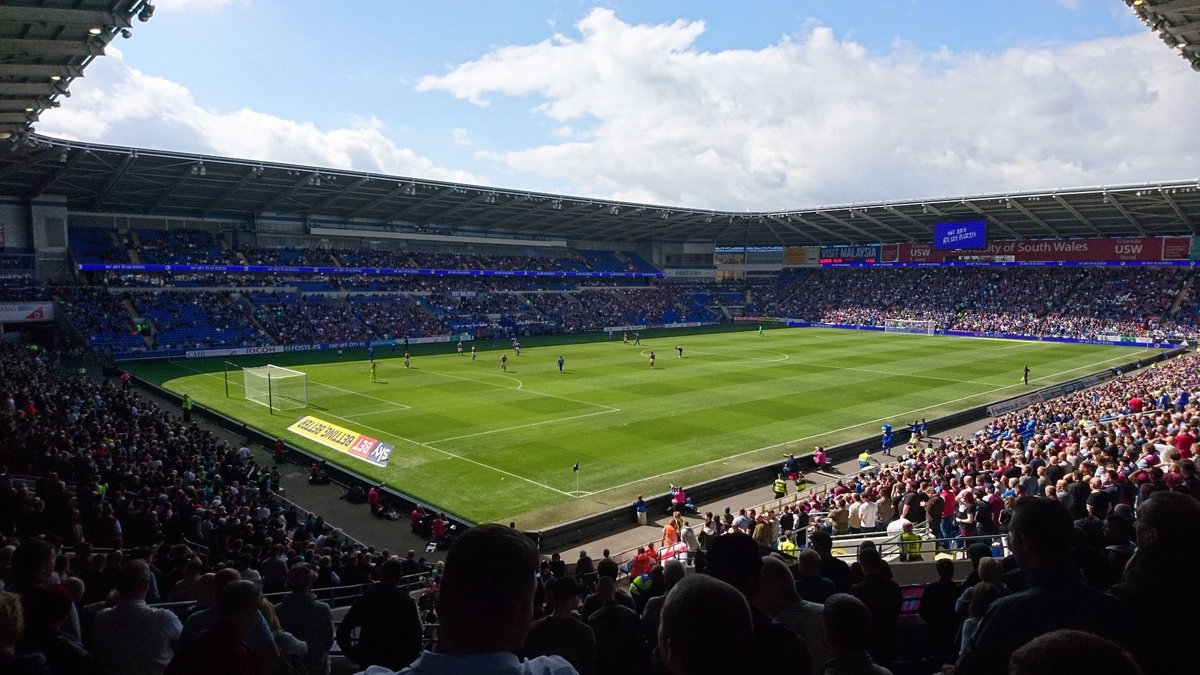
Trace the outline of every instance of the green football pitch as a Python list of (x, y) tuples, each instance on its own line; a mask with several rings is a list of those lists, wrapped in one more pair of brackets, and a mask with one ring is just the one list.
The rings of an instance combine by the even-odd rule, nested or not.
[[(270, 414), (268, 408), (245, 399), (241, 371), (229, 369), (227, 398), (224, 359), (163, 361), (130, 366), (137, 374), (225, 414), (473, 522), (516, 520), (526, 528), (542, 527), (631, 502), (639, 494), (663, 494), (671, 483), (687, 485), (780, 460), (783, 452), (809, 453), (813, 446), (878, 435), (882, 422), (900, 428), (918, 417), (931, 418), (1158, 354), (1133, 348), (820, 329), (748, 330), (686, 334), (644, 333), (640, 346), (596, 334), (592, 340), (531, 341), (518, 357), (503, 344), (482, 342), (477, 361), (456, 354), (453, 343), (414, 347), (411, 369), (387, 349), (377, 349), (378, 381), (370, 384), (365, 351), (245, 357), (238, 365), (275, 364), (307, 372), (309, 408)], [(385, 469), (289, 433), (287, 427), (306, 414), (395, 445)], [(1031, 385), (1020, 384), (1023, 366), (1031, 367)], [(500, 372), (500, 355), (508, 353), (508, 373)], [(648, 366), (651, 350), (658, 356), (654, 370)], [(556, 367), (559, 354), (565, 358), (563, 373)]]

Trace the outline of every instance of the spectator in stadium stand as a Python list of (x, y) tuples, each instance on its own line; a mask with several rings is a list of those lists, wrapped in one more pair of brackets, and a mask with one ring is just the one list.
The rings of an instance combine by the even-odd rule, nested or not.
[(100, 611), (94, 618), (92, 632), (95, 654), (103, 671), (107, 673), (124, 673), (130, 675), (161, 675), (173, 656), (172, 646), (178, 639), (183, 626), (178, 617), (170, 610), (147, 607), (146, 597), (150, 587), (151, 571), (147, 563), (141, 560), (132, 560), (123, 566), (118, 576), (116, 586), (118, 601), (114, 607)]
[[(659, 660), (670, 675), (721, 675), (748, 671), (744, 646), (752, 643), (753, 625), (749, 606), (743, 594), (729, 584), (705, 574), (692, 574), (680, 581), (667, 598), (663, 608), (658, 641)], [(796, 672), (791, 669), (782, 672)]]
[(24, 631), (24, 621), (20, 598), (17, 594), (0, 591), (0, 671), (6, 675), (50, 675), (44, 654), (38, 653), (23, 655), (16, 655), (16, 647)]
[(784, 624), (803, 640), (808, 648), (810, 659), (808, 673), (817, 673), (828, 657), (828, 648), (823, 627), (823, 608), (821, 604), (804, 600), (796, 590), (795, 579), (787, 564), (775, 555), (763, 556), (762, 582), (754, 600), (755, 606), (774, 621)]
[[(231, 584), (242, 582), (240, 575), (236, 569), (226, 567), (217, 572), (213, 579), (213, 596), (216, 602), (213, 606), (193, 613), (185, 620), (175, 651), (177, 657), (204, 633), (229, 616), (222, 609), (222, 600), (225, 596), (225, 587)], [(279, 653), (273, 634), (265, 618), (256, 611), (248, 627), (242, 630), (239, 635), (253, 652), (260, 667), (269, 672), (278, 663)], [(234, 591), (232, 598), (237, 599), (239, 591)], [(233, 621), (240, 626), (240, 618)]]
[(819, 604), (823, 604), (827, 598), (837, 592), (836, 588), (831, 580), (821, 575), (822, 557), (813, 549), (809, 548), (801, 551), (798, 556), (798, 576), (795, 583), (796, 588), (800, 596), (805, 600)]
[(599, 579), (597, 591), (594, 595), (598, 609), (587, 615), (585, 605), (584, 616), (596, 635), (597, 651), (597, 675), (639, 675), (651, 672), (648, 648), (642, 634), (639, 617), (635, 610), (618, 599), (621, 594), (613, 578), (603, 575)]
[(839, 593), (830, 597), (823, 609), (824, 626), (832, 658), (823, 665), (822, 675), (892, 675), (889, 669), (874, 663), (867, 649), (868, 633), (863, 627), (871, 624), (872, 618), (867, 606), (853, 595)]
[(934, 563), (939, 580), (925, 585), (922, 594), (918, 611), (919, 615), (924, 622), (932, 653), (937, 658), (945, 660), (956, 660), (950, 658), (958, 625), (958, 618), (955, 612), (955, 603), (960, 594), (960, 589), (953, 579), (955, 571), (953, 560), (941, 558)]
[(580, 550), (578, 559), (575, 564), (575, 576), (587, 585), (594, 583), (594, 579), (591, 578), (595, 572), (595, 568), (592, 560), (587, 554), (585, 550)]
[(874, 547), (860, 548), (857, 561), (861, 564), (865, 579), (851, 587), (851, 593), (868, 607), (871, 614), (871, 625), (868, 649), (875, 661), (886, 665), (891, 663), (896, 637), (896, 629), (903, 601), (901, 589), (894, 581), (883, 573), (883, 560), (878, 550)]
[[(397, 557), (391, 557), (380, 566), (379, 580), (357, 598), (338, 626), (337, 641), (345, 655), (354, 663), (363, 668), (374, 666), (397, 671), (410, 664), (420, 653), (423, 628), (414, 602), (408, 593), (400, 587), (403, 576), (403, 564)], [(356, 628), (360, 632), (356, 640), (353, 635)]]
[(709, 545), (707, 573), (739, 589), (750, 605), (753, 624), (753, 635), (746, 658), (747, 671), (760, 673), (803, 672), (797, 665), (809, 663), (808, 649), (803, 639), (794, 633), (785, 625), (774, 621), (762, 611), (755, 608), (753, 601), (762, 582), (762, 564), (761, 549), (749, 536), (742, 533), (733, 533), (718, 538)]
[(317, 577), (307, 563), (296, 563), (289, 568), (286, 577), (286, 586), (290, 592), (274, 607), (282, 629), (307, 644), (307, 651), (301, 662), (310, 675), (323, 675), (330, 672), (329, 651), (334, 643), (334, 627), (331, 609), (328, 604), (318, 601), (310, 589)]
[(559, 552), (556, 551), (552, 553), (550, 563), (550, 570), (551, 574), (555, 579), (567, 577), (567, 569), (565, 561), (562, 560)]
[[(20, 594), (23, 598), (27, 592), (39, 586), (53, 582), (56, 558), (55, 550), (48, 542), (38, 539), (29, 539), (22, 542), (13, 552), (10, 564), (11, 580), (7, 590)], [(78, 613), (73, 603), (70, 603), (67, 622), (60, 629), (74, 640), (79, 640), (81, 636)], [(29, 626), (29, 616), (26, 612), (26, 625)]]
[(597, 656), (596, 636), (591, 627), (577, 616), (576, 610), (580, 607), (581, 596), (586, 589), (573, 577), (564, 576), (551, 579), (547, 586), (547, 593), (553, 606), (552, 614), (533, 621), (525, 638), (521, 654), (524, 658), (555, 654), (563, 657), (582, 675), (595, 675)]
[(642, 612), (641, 619), (643, 630), (648, 647), (652, 651), (656, 648), (658, 631), (661, 615), (661, 610), (667, 594), (686, 575), (686, 568), (678, 559), (674, 558), (663, 564), (663, 573), (664, 593), (653, 597), (648, 600)]
[(818, 553), (821, 559), (820, 576), (827, 578), (832, 582), (837, 592), (847, 592), (850, 587), (850, 574), (849, 565), (832, 554), (832, 538), (828, 533), (818, 530), (810, 536), (812, 549)]
[(1197, 663), (1194, 650), (1185, 648), (1200, 623), (1200, 594), (1194, 581), (1195, 564), (1200, 557), (1200, 503), (1193, 497), (1179, 492), (1157, 491), (1138, 506), (1135, 526), (1137, 550), (1125, 569), (1123, 581), (1112, 588), (1112, 592), (1130, 607), (1137, 627), (1136, 638), (1131, 648), (1148, 673), (1173, 674), (1195, 672)]
[[(410, 667), (398, 672), (404, 675), (423, 675), (435, 673), (502, 673), (516, 675), (573, 675), (577, 671), (561, 656), (539, 656), (525, 661), (517, 656), (533, 617), (534, 575), (538, 567), (538, 554), (531, 540), (521, 533), (498, 524), (486, 524), (466, 530), (449, 548), (438, 599), (439, 621), (438, 641), (434, 651), (424, 651)], [(369, 675), (382, 675), (393, 671), (373, 665), (365, 671)]]
[[(604, 549), (604, 556), (597, 565), (597, 579), (608, 578), (615, 582), (620, 573), (619, 566), (608, 554), (608, 550)], [(586, 597), (580, 610), (580, 615), (586, 619), (602, 607), (607, 600), (598, 590)], [(620, 588), (615, 588), (612, 600), (636, 613), (636, 602), (628, 592)]]
[(273, 672), (275, 666), (266, 664), (260, 659), (262, 653), (245, 640), (244, 635), (263, 619), (259, 609), (262, 599), (261, 591), (250, 581), (236, 580), (226, 584), (221, 588), (216, 609), (219, 618), (209, 629), (205, 630), (192, 641), (180, 647), (166, 670), (166, 675), (205, 675), (211, 673), (235, 673), (239, 675), (263, 672)]
[[(1142, 675), (1143, 671), (1128, 652), (1116, 643), (1086, 632), (1071, 630), (1057, 630), (1032, 640), (1013, 653), (1008, 665), (1008, 675), (1041, 675), (1045, 673), (1061, 673), (1074, 672), (1092, 675)], [(1146, 673), (1159, 672), (1146, 669)]]
[(22, 594), (22, 609), (25, 621), (24, 633), (17, 647), (18, 653), (26, 655), (39, 653), (45, 656), (49, 671), (53, 675), (93, 675), (99, 672), (96, 662), (85, 650), (79, 641), (61, 630), (66, 623), (73, 605), (66, 589), (60, 585), (44, 584), (28, 590)]
[(1008, 657), (1019, 647), (1035, 637), (1057, 629), (1077, 629), (1119, 639), (1131, 634), (1126, 608), (1116, 598), (1086, 586), (1080, 571), (1069, 562), (1073, 524), (1069, 513), (1059, 502), (1035, 497), (1024, 497), (1016, 502), (1010, 529), (1010, 545), (1020, 570), (1005, 576), (1005, 582), (1014, 592), (996, 601), (981, 621), (958, 662), (957, 675), (1004, 673)]

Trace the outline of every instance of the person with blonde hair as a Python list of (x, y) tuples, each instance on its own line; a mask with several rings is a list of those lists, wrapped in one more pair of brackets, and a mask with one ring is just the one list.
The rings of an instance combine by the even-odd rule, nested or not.
[(14, 593), (0, 592), (0, 672), (13, 675), (49, 675), (45, 657), (39, 653), (17, 656), (15, 652), (16, 646), (24, 631), (24, 621), (20, 596)]

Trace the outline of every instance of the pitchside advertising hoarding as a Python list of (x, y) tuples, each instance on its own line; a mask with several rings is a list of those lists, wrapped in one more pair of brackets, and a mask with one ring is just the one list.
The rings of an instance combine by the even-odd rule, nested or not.
[(0, 303), (0, 323), (19, 323), (49, 321), (54, 319), (54, 305), (50, 303)]
[(288, 428), (293, 433), (377, 466), (385, 467), (393, 449), (393, 445), (312, 416), (304, 416)]
[(939, 250), (931, 244), (915, 243), (885, 244), (879, 246), (879, 256), (872, 262), (859, 258), (846, 258), (838, 262), (827, 262), (824, 253), (827, 248), (865, 248), (861, 247), (823, 247), (822, 266), (883, 266), (992, 265), (999, 266), (1102, 265), (1200, 265), (1200, 248), (1193, 237), (1090, 238), (1045, 240), (1004, 240), (988, 242), (985, 248), (970, 250)]

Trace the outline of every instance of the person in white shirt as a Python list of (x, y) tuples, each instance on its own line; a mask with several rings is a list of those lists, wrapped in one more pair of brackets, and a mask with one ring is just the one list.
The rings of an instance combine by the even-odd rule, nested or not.
[(118, 574), (116, 586), (119, 600), (116, 606), (101, 611), (95, 616), (93, 631), (95, 654), (103, 672), (107, 674), (136, 675), (161, 675), (173, 656), (173, 644), (179, 637), (183, 625), (172, 611), (147, 606), (145, 599), (150, 587), (151, 573), (146, 561), (134, 560), (125, 564)]

